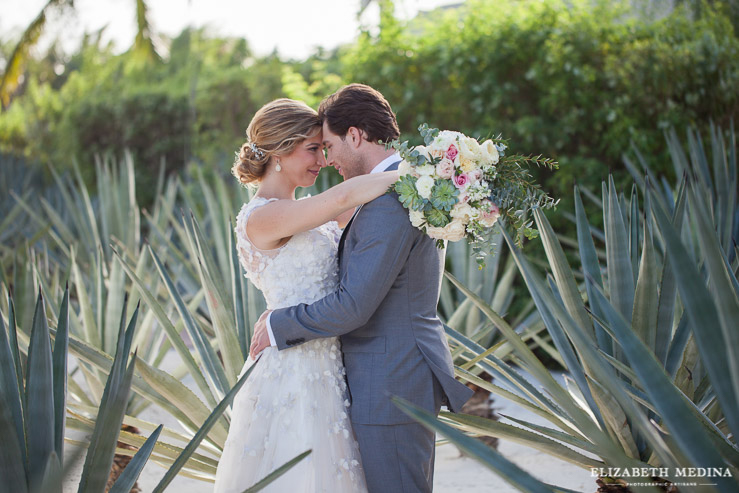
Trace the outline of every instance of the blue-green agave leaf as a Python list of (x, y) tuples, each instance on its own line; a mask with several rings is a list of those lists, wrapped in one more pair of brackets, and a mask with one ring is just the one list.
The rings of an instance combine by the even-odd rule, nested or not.
[[(637, 336), (618, 311), (608, 303), (603, 302), (603, 306), (611, 327), (616, 335), (632, 368), (639, 377), (640, 382), (669, 429), (674, 440), (680, 445), (682, 453), (689, 457), (696, 466), (713, 468), (725, 466), (724, 460), (717, 452), (701, 423), (697, 420), (686, 402), (687, 398), (676, 388), (653, 353)], [(720, 477), (711, 479), (716, 482), (722, 492), (736, 491), (737, 482)], [(606, 301), (602, 291), (596, 289), (596, 295)]]
[[(16, 477), (13, 469), (17, 464), (23, 473), (23, 478), (25, 486), (26, 442), (24, 425), (22, 388), (16, 378), (15, 363), (10, 342), (2, 316), (0, 316), (0, 379), (0, 398), (2, 413), (8, 415), (3, 418), (3, 426), (0, 430), (0, 440), (4, 445), (0, 449), (8, 448), (3, 455), (3, 463), (0, 468), (7, 471), (8, 477)], [(16, 449), (19, 456), (17, 463), (6, 462), (15, 457)], [(5, 472), (0, 476), (5, 478)]]
[(54, 401), (51, 344), (47, 322), (44, 299), (39, 290), (34, 314), (28, 351), (26, 394), (26, 431), (28, 446), (28, 475), (32, 491), (39, 487), (47, 466), (48, 457), (54, 449)]
[(405, 413), (419, 422), (425, 427), (444, 436), (464, 452), (471, 456), (496, 473), (509, 483), (522, 491), (533, 493), (554, 493), (555, 489), (562, 491), (560, 487), (553, 487), (541, 482), (519, 467), (504, 457), (497, 451), (486, 446), (480, 441), (470, 437), (450, 426), (439, 421), (436, 417), (412, 404), (398, 397), (393, 397), (391, 401)]
[(66, 415), (67, 379), (67, 362), (69, 335), (69, 289), (67, 284), (64, 294), (59, 314), (52, 358), (54, 395), (54, 423), (55, 429), (54, 442), (56, 455), (59, 460), (62, 460), (63, 456)]
[(159, 425), (137, 452), (116, 481), (108, 493), (129, 493), (136, 482), (143, 468), (146, 464), (153, 450), (159, 436), (163, 428), (163, 425)]
[(244, 493), (255, 493), (263, 489), (288, 471), (305, 458), (312, 453), (312, 449), (310, 449), (302, 453), (301, 453), (278, 468), (261, 480), (259, 481), (251, 487), (244, 491)]
[(722, 330), (722, 324), (715, 301), (696, 265), (682, 243), (680, 237), (666, 214), (659, 204), (655, 203), (652, 210), (664, 238), (668, 259), (672, 266), (676, 276), (678, 287), (696, 343), (702, 356), (701, 360), (707, 370), (730, 429), (736, 437), (739, 432), (739, 396), (735, 391), (733, 380), (739, 377), (732, 374), (732, 366), (728, 359), (727, 346), (730, 344)]

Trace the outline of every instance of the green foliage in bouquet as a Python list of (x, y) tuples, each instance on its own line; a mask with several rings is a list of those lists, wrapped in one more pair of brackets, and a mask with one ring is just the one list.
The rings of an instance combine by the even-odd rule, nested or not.
[[(441, 210), (437, 209), (433, 207), (431, 207), (424, 211), (425, 216), (428, 222), (432, 226), (442, 228), (449, 224), (451, 220), (448, 215)], [(436, 240), (440, 242), (443, 240)]]
[(440, 211), (449, 212), (458, 201), (459, 191), (448, 181), (437, 179), (435, 182), (429, 202), (434, 208)]
[(415, 186), (417, 179), (416, 177), (406, 175), (401, 177), (399, 181), (395, 185), (395, 190), (398, 194), (401, 202), (406, 208), (418, 211), (422, 211), (424, 209), (425, 201), (419, 194)]

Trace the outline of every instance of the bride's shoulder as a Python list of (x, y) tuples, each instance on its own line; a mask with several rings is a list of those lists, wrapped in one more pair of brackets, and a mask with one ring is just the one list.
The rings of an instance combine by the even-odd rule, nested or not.
[(259, 196), (254, 196), (247, 202), (243, 203), (239, 212), (238, 216), (246, 215), (254, 209), (267, 204), (274, 201), (279, 200), (276, 198), (267, 198)]

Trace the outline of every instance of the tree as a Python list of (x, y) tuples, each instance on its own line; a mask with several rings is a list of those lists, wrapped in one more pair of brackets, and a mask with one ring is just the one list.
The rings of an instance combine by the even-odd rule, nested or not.
[[(52, 12), (74, 7), (74, 0), (49, 0), (44, 6), (36, 17), (25, 30), (10, 56), (0, 82), (0, 104), (4, 110), (8, 107), (20, 83), (28, 61), (30, 51), (38, 42), (46, 27), (48, 16)], [(136, 14), (137, 32), (132, 49), (137, 59), (147, 62), (160, 60), (153, 43), (151, 25), (148, 19), (148, 8), (145, 0), (135, 0), (136, 6)]]
[(3, 110), (9, 105), (12, 95), (17, 89), (26, 65), (31, 48), (37, 43), (46, 25), (48, 13), (55, 9), (61, 9), (74, 6), (74, 0), (49, 0), (36, 17), (25, 30), (10, 56), (7, 62), (5, 71), (0, 82), (0, 102)]

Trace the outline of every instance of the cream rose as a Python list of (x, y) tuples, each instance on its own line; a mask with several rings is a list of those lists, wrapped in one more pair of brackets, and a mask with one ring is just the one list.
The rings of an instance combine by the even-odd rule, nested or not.
[(454, 144), (456, 147), (458, 139), (464, 138), (464, 135), (460, 133), (455, 131), (444, 130), (439, 132), (439, 133), (433, 142), (433, 147), (441, 149), (446, 152), (450, 145)]
[(464, 238), (466, 233), (465, 226), (459, 219), (455, 219), (442, 228), (428, 226), (427, 233), (431, 238), (452, 241), (458, 241)]
[(428, 150), (429, 155), (433, 158), (443, 158), (445, 154), (445, 150), (439, 148), (433, 147), (429, 147), (431, 148), (427, 148)]
[(459, 140), (459, 150), (461, 155), (463, 159), (472, 160), (477, 160), (480, 156), (480, 146), (476, 139), (470, 137), (466, 137)]
[(467, 203), (459, 202), (453, 206), (450, 214), (453, 219), (458, 219), (466, 223), (472, 218), (476, 215), (474, 209)]
[(420, 196), (425, 199), (429, 199), (431, 195), (431, 192), (435, 182), (432, 176), (424, 175), (419, 178), (416, 183), (416, 188)]
[(465, 173), (469, 173), (475, 170), (476, 168), (476, 163), (471, 159), (461, 156), (459, 159), (460, 165), (460, 169)]
[(499, 155), (496, 145), (490, 140), (486, 140), (481, 146), (481, 157), (483, 161), (487, 164), (497, 164), (499, 160)]

